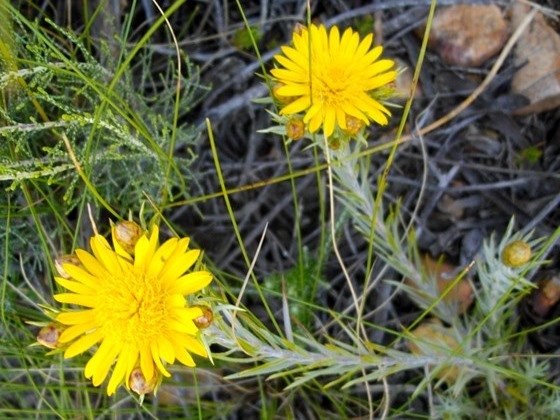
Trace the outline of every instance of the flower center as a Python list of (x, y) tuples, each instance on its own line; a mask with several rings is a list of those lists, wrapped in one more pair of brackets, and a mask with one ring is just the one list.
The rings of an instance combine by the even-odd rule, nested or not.
[(348, 95), (348, 81), (346, 69), (335, 66), (331, 66), (326, 68), (316, 68), (313, 76), (313, 98), (329, 106), (335, 106), (345, 100)]
[(129, 272), (124, 273), (122, 277), (114, 277), (105, 283), (105, 287), (99, 292), (98, 305), (96, 309), (97, 320), (104, 330), (105, 335), (128, 345), (142, 346), (148, 343), (161, 334), (164, 321), (167, 316), (166, 294), (157, 278), (147, 278), (144, 273)]

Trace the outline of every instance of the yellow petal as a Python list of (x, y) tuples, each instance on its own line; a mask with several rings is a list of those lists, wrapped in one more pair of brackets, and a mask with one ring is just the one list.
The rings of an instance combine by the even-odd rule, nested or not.
[(96, 296), (90, 295), (82, 295), (70, 293), (62, 293), (60, 294), (56, 294), (53, 296), (55, 300), (61, 303), (66, 303), (78, 305), (92, 308), (97, 306)]
[(309, 131), (313, 133), (319, 129), (323, 121), (323, 117), (321, 113), (322, 112), (317, 112), (311, 119), (309, 123)]
[(161, 361), (161, 357), (159, 351), (157, 343), (153, 340), (150, 344), (150, 348), (152, 356), (152, 359), (158, 369), (164, 376), (169, 377), (171, 376), (169, 372), (166, 370)]
[(188, 367), (195, 367), (196, 365), (191, 355), (181, 346), (175, 346), (175, 353), (176, 355), (178, 360), (183, 364)]
[(397, 71), (391, 71), (372, 78), (368, 80), (368, 81), (364, 86), (365, 90), (371, 90), (387, 84), (395, 80), (397, 75)]
[[(339, 50), (341, 42), (340, 41), (340, 34), (337, 26), (333, 26), (330, 30), (329, 37), (329, 51), (331, 55), (331, 59), (337, 57)], [(348, 29), (345, 33), (348, 32), (349, 28)]]
[(279, 55), (274, 56), (274, 57), (279, 64), (285, 68), (292, 71), (297, 72), (303, 72), (307, 70), (303, 69), (300, 65), (286, 57), (281, 55)]
[(122, 382), (125, 377), (126, 372), (130, 369), (131, 371), (134, 367), (136, 360), (135, 360), (137, 356), (134, 348), (124, 347), (119, 356), (111, 377), (109, 381), (107, 389), (107, 393), (109, 396), (115, 393), (116, 389)]
[(145, 346), (140, 348), (140, 364), (141, 370), (147, 382), (151, 381), (154, 376), (154, 363), (152, 355), (149, 346)]
[(186, 320), (190, 320), (194, 319), (203, 315), (203, 310), (199, 307), (185, 307), (183, 308), (175, 309), (173, 313), (176, 315), (178, 315), (181, 319)]
[(183, 295), (191, 294), (200, 290), (205, 287), (211, 282), (212, 278), (212, 273), (205, 271), (197, 271), (185, 275), (176, 280), (170, 290), (171, 293), (177, 293)]
[(63, 287), (67, 289), (72, 292), (79, 293), (77, 294), (91, 295), (95, 293), (95, 290), (90, 287), (86, 286), (84, 283), (75, 281), (68, 280), (61, 277), (55, 277), (55, 281)]
[(112, 342), (108, 350), (101, 354), (97, 362), (92, 369), (92, 374), (91, 378), (94, 386), (99, 386), (106, 378), (112, 365), (114, 364), (115, 360), (119, 353), (122, 348), (122, 345), (118, 345)]
[[(309, 85), (305, 84), (289, 84), (281, 86), (277, 89), (277, 93), (280, 95), (289, 97), (294, 96), (310, 95), (310, 89)], [(307, 107), (308, 105), (304, 106)]]
[(148, 277), (153, 277), (158, 276), (161, 270), (165, 264), (172, 254), (176, 252), (176, 250), (183, 246), (184, 246), (184, 250), (179, 252), (180, 253), (184, 252), (188, 246), (189, 238), (183, 238), (180, 240), (177, 238), (171, 238), (162, 244), (156, 251), (148, 268), (148, 272), (147, 273)]
[(280, 81), (284, 83), (294, 82), (299, 83), (308, 83), (309, 78), (309, 74), (306, 72), (293, 71), (285, 69), (277, 68), (279, 69), (273, 69), (270, 71), (273, 76)]
[(128, 382), (128, 378), (130, 378), (130, 376), (133, 370), (137, 367), (139, 358), (139, 350), (135, 347), (132, 352), (129, 354), (124, 379), (125, 377), (124, 382), (127, 389), (130, 389)]
[(346, 121), (346, 114), (342, 109), (338, 108), (336, 111), (336, 119), (338, 126), (342, 128), (342, 129), (346, 129), (347, 128)]
[[(309, 64), (309, 58), (306, 50), (302, 52), (303, 51), (286, 46), (282, 46), (281, 49), (284, 54), (288, 60), (295, 64), (298, 67), (291, 67), (285, 66), (286, 68), (294, 70), (298, 72), (302, 71), (307, 72)], [(280, 64), (284, 65), (282, 61), (278, 60)], [(274, 58), (281, 57), (281, 55), (279, 55)]]
[(77, 337), (97, 327), (97, 324), (94, 322), (79, 324), (71, 326), (63, 331), (59, 338), (59, 343), (65, 343), (71, 341)]
[[(75, 253), (80, 261), (87, 271), (91, 274), (92, 278), (102, 279), (108, 276), (107, 270), (91, 254), (81, 249), (77, 249)], [(65, 264), (63, 266), (67, 273), (77, 280), (81, 280), (81, 279), (72, 275), (70, 271), (67, 271), (73, 268)], [(80, 267), (75, 266), (75, 268), (81, 270)]]
[(330, 108), (326, 110), (323, 128), (325, 136), (329, 137), (330, 136), (331, 136), (334, 131), (336, 117), (336, 113), (334, 109)]
[(383, 59), (376, 62), (372, 64), (367, 67), (367, 71), (364, 73), (364, 77), (371, 78), (377, 75), (387, 71), (395, 66), (395, 61), (387, 59)]
[(162, 335), (158, 338), (158, 348), (162, 359), (168, 363), (173, 364), (175, 360), (175, 352), (171, 343), (171, 342)]
[(312, 105), (309, 109), (305, 115), (303, 119), (304, 123), (308, 123), (322, 108), (321, 105), (317, 104)]
[(173, 339), (177, 340), (180, 345), (185, 348), (190, 352), (198, 355), (203, 357), (207, 357), (207, 353), (205, 348), (199, 340), (200, 339), (183, 334), (174, 334)]
[(386, 115), (384, 114), (379, 110), (373, 107), (368, 107), (365, 111), (370, 118), (377, 123), (381, 125), (385, 125), (388, 124), (388, 119)]
[(103, 332), (99, 329), (89, 334), (84, 335), (72, 343), (66, 350), (64, 354), (64, 358), (70, 358), (75, 356), (84, 352), (93, 346), (103, 338)]
[(289, 115), (298, 113), (303, 111), (311, 105), (311, 100), (309, 96), (304, 96), (299, 98), (285, 106), (280, 112), (280, 115)]
[(121, 272), (120, 266), (118, 262), (118, 258), (115, 252), (111, 248), (109, 244), (103, 236), (99, 235), (96, 235), (90, 239), (90, 245), (93, 253), (95, 257), (104, 267), (107, 271), (114, 275), (116, 275)]
[(198, 329), (192, 320), (186, 321), (180, 321), (173, 319), (169, 319), (166, 323), (167, 327), (171, 330), (175, 332), (179, 332), (188, 334), (192, 335), (196, 334), (199, 330)]
[(63, 312), (59, 313), (56, 318), (57, 321), (65, 325), (72, 325), (84, 323), (88, 323), (95, 319), (95, 310), (82, 310), (84, 311)]
[(382, 46), (377, 46), (364, 55), (362, 58), (360, 58), (357, 64), (361, 66), (366, 66), (375, 61), (382, 54), (383, 48)]
[(135, 249), (134, 267), (136, 271), (142, 272), (146, 272), (146, 270), (151, 264), (152, 259), (156, 251), (159, 237), (159, 227), (154, 225), (150, 237), (144, 236), (141, 237), (136, 244)]
[(185, 253), (174, 258), (169, 260), (165, 265), (160, 274), (160, 281), (164, 284), (166, 284), (177, 279), (185, 272), (191, 267), (198, 258), (200, 254), (200, 250), (190, 250)]
[(358, 33), (351, 30), (349, 27), (344, 33), (340, 45), (340, 53), (341, 59), (346, 61), (351, 60), (356, 56), (356, 51), (358, 47), (359, 43), (359, 37)]
[(348, 104), (344, 104), (343, 108), (344, 112), (345, 112), (349, 115), (359, 119), (363, 121), (366, 125), (370, 123), (367, 117), (363, 112), (356, 108), (353, 104), (347, 103)]
[[(90, 379), (96, 372), (103, 373), (100, 370), (100, 362), (107, 359), (111, 350), (113, 341), (109, 340), (103, 340), (101, 344), (93, 356), (87, 363), (85, 367), (84, 374), (86, 378)], [(98, 386), (98, 384), (102, 382), (106, 375), (106, 373), (99, 383), (94, 383), (94, 386)]]
[(301, 31), (299, 33), (294, 31), (292, 38), (293, 43), (296, 49), (299, 51), (303, 50), (304, 48), (308, 43), (308, 28), (306, 27), (301, 27)]
[(373, 41), (373, 36), (372, 34), (368, 34), (359, 44), (358, 48), (356, 49), (355, 56), (360, 57), (366, 54), (369, 49), (370, 48)]
[(167, 308), (184, 308), (186, 303), (186, 301), (185, 297), (181, 294), (172, 292), (167, 293), (171, 293), (166, 299), (165, 303)]

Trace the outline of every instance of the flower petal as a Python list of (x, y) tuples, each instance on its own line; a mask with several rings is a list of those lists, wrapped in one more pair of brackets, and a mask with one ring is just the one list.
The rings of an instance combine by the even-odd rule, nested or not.
[(71, 326), (63, 331), (59, 338), (59, 343), (66, 343), (87, 332), (97, 327), (97, 323), (93, 322), (78, 324)]
[(84, 352), (99, 342), (103, 338), (103, 334), (101, 329), (97, 329), (91, 333), (84, 335), (72, 343), (66, 350), (64, 354), (64, 358), (71, 358), (75, 356)]
[(182, 295), (185, 295), (197, 292), (208, 285), (211, 281), (213, 277), (211, 273), (207, 271), (195, 271), (187, 274), (179, 278), (174, 284), (171, 289), (171, 293), (178, 293)]
[(59, 313), (56, 318), (57, 321), (65, 325), (73, 325), (90, 322), (95, 319), (95, 310), (82, 310), (84, 311), (63, 312)]
[(97, 306), (97, 301), (95, 295), (86, 295), (70, 293), (62, 293), (53, 295), (55, 300), (61, 303), (67, 303), (92, 308)]
[(160, 274), (160, 281), (164, 284), (177, 279), (184, 273), (193, 265), (200, 255), (200, 250), (190, 250), (183, 254), (169, 260), (165, 265)]

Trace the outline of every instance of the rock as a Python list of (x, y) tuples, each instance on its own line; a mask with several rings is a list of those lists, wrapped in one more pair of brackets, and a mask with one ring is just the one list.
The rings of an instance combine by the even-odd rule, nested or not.
[[(521, 36), (516, 44), (514, 52), (515, 64), (522, 67), (515, 73), (512, 82), (512, 91), (529, 99), (530, 104), (514, 111), (518, 115), (524, 115), (546, 111), (560, 106), (560, 36), (552, 27), (548, 25), (542, 13), (537, 13), (534, 19), (526, 30)], [(512, 28), (516, 28), (531, 9), (527, 6), (517, 2), (513, 8), (512, 15)]]
[(446, 7), (436, 12), (432, 25), (429, 42), (430, 47), (436, 51), (447, 64), (468, 67), (477, 67), (498, 53), (507, 39), (508, 33), (508, 26), (499, 8), (494, 5), (469, 5), (465, 4)]

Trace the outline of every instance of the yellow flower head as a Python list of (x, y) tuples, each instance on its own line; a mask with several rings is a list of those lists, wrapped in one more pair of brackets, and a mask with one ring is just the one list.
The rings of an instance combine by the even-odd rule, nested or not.
[(54, 298), (59, 302), (81, 306), (88, 309), (61, 311), (55, 320), (68, 327), (60, 334), (59, 343), (67, 347), (63, 357), (71, 358), (99, 344), (96, 351), (85, 366), (85, 376), (92, 379), (94, 386), (99, 386), (106, 378), (112, 365), (116, 362), (108, 384), (107, 393), (111, 396), (123, 381), (128, 388), (130, 374), (139, 367), (147, 383), (162, 375), (171, 376), (164, 364), (177, 360), (187, 366), (196, 366), (190, 352), (207, 358), (207, 353), (198, 336), (199, 330), (193, 321), (204, 314), (200, 307), (189, 307), (184, 296), (198, 291), (210, 283), (212, 276), (208, 271), (196, 271), (184, 274), (200, 256), (200, 250), (188, 250), (189, 238), (173, 238), (158, 246), (158, 227), (153, 228), (151, 234), (143, 233), (136, 243), (133, 254), (127, 253), (115, 238), (115, 229), (113, 226), (113, 248), (102, 235), (94, 235), (90, 241), (92, 254), (80, 249), (75, 251), (80, 264), (65, 263), (64, 270), (70, 278), (56, 277), (56, 282), (73, 293), (56, 294)]
[(393, 68), (395, 64), (393, 60), (386, 59), (378, 60), (382, 52), (382, 46), (372, 48), (373, 34), (367, 35), (361, 42), (358, 33), (349, 28), (340, 36), (339, 30), (335, 25), (328, 33), (323, 25), (312, 25), (308, 29), (304, 28), (293, 34), (293, 46), (282, 46), (282, 54), (274, 56), (281, 67), (271, 70), (272, 74), (281, 85), (275, 92), (282, 97), (289, 97), (293, 100), (281, 109), (280, 115), (288, 115), (304, 112), (304, 120), (310, 132), (316, 132), (322, 125), (324, 134), (328, 137), (333, 133), (336, 125), (346, 131), (348, 116), (359, 119), (367, 126), (372, 120), (381, 125), (388, 124), (389, 110), (372, 97), (375, 90), (395, 80), (397, 73)]

